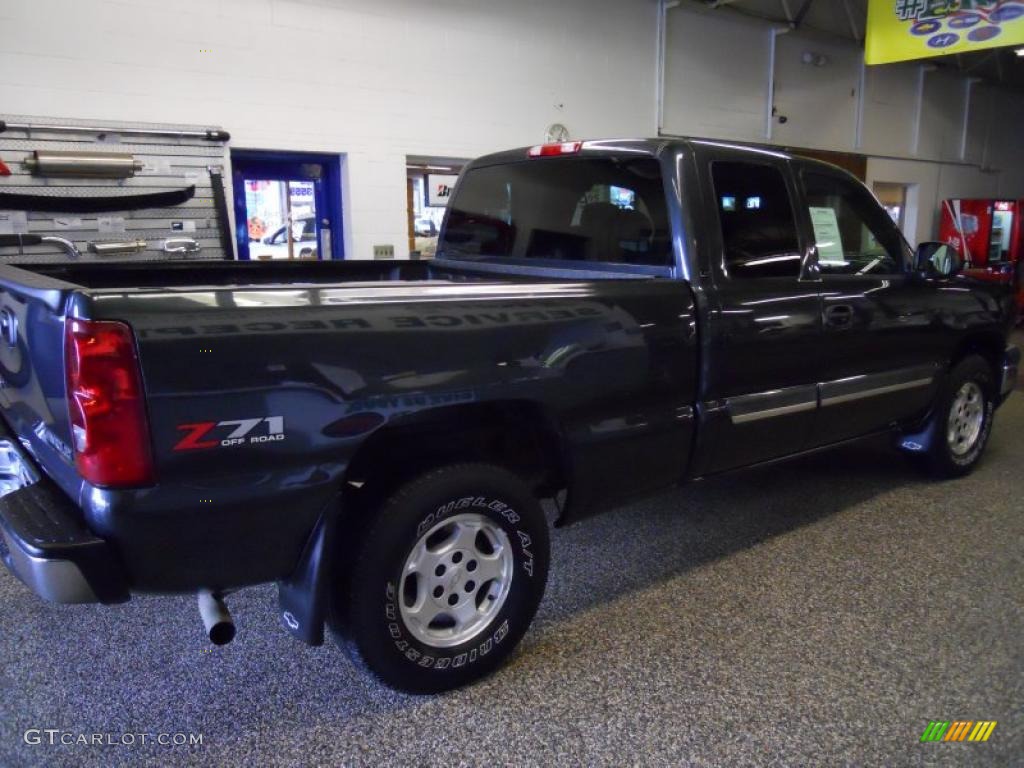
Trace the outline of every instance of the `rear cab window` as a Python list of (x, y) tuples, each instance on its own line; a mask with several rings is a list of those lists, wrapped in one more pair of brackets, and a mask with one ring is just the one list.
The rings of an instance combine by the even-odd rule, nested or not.
[(539, 158), (470, 168), (465, 174), (450, 205), (438, 254), (444, 258), (484, 261), (509, 264), (598, 269), (606, 266), (626, 273), (667, 274), (674, 263), (672, 240), (660, 163), (656, 158), (572, 157)]

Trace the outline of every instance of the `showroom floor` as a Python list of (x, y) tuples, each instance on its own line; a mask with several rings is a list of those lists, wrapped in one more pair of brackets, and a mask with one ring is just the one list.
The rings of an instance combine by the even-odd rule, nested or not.
[[(234, 644), (216, 650), (204, 642), (193, 597), (141, 598), (116, 608), (42, 605), (0, 568), (0, 765), (113, 765), (139, 761), (229, 765), (548, 765), (552, 764), (775, 765), (1013, 764), (1024, 752), (1024, 604), (1024, 484), (1024, 395), (1017, 393), (1000, 412), (985, 463), (969, 478), (943, 484), (920, 479), (894, 454), (865, 444), (771, 468), (722, 477), (658, 496), (555, 533), (551, 584), (534, 628), (509, 666), (478, 686), (434, 699), (395, 694), (361, 675), (336, 648), (305, 649), (277, 628), (273, 587), (248, 590), (230, 600), (240, 628)], [(25, 745), (25, 730), (50, 728), (73, 733), (203, 733), (203, 746), (190, 750), (147, 747)], [(999, 724), (985, 744), (921, 744), (918, 739), (930, 719), (998, 720)]]

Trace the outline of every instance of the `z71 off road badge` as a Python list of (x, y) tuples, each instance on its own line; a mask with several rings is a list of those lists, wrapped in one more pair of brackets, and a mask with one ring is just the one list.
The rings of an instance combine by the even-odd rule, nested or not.
[(174, 451), (205, 449), (281, 441), (285, 439), (283, 417), (279, 416), (183, 424), (177, 426), (177, 430), (188, 433), (174, 447)]

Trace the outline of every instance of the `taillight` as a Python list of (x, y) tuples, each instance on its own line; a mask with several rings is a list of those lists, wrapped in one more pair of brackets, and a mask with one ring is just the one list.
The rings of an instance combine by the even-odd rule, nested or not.
[(108, 487), (152, 486), (154, 477), (148, 425), (145, 411), (142, 382), (131, 329), (125, 323), (110, 321), (93, 321), (69, 318), (66, 322), (65, 343), (66, 387), (76, 462), (80, 475), (93, 485)]
[(570, 142), (552, 143), (534, 146), (528, 149), (528, 156), (532, 158), (541, 157), (571, 154), (576, 154), (581, 150), (583, 141), (568, 141)]

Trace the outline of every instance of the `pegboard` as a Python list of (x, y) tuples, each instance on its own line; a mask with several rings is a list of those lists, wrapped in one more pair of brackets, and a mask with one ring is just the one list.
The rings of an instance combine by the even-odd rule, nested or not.
[[(211, 167), (224, 174), (225, 194), (230, 197), (226, 141), (193, 136), (171, 136), (131, 135), (130, 130), (222, 133), (221, 128), (206, 126), (86, 120), (0, 114), (8, 129), (0, 133), (0, 158), (11, 171), (11, 176), (0, 176), (0, 191), (64, 198), (74, 196), (113, 197), (178, 190), (195, 184), (194, 198), (175, 206), (94, 213), (53, 213), (28, 210), (11, 218), (0, 216), (0, 234), (25, 234), (62, 237), (75, 243), (81, 253), (81, 260), (164, 260), (177, 257), (165, 253), (161, 247), (168, 238), (193, 238), (202, 249), (188, 258), (215, 259), (234, 259), (234, 251), (226, 252), (210, 177)], [(24, 162), (37, 150), (131, 153), (144, 167), (125, 180), (36, 176)], [(59, 245), (45, 244), (23, 247), (0, 247), (0, 263), (67, 261), (72, 259)], [(89, 242), (144, 240), (147, 246), (141, 252), (102, 256), (88, 251)], [(82, 132), (57, 131), (56, 126), (82, 128)]]

